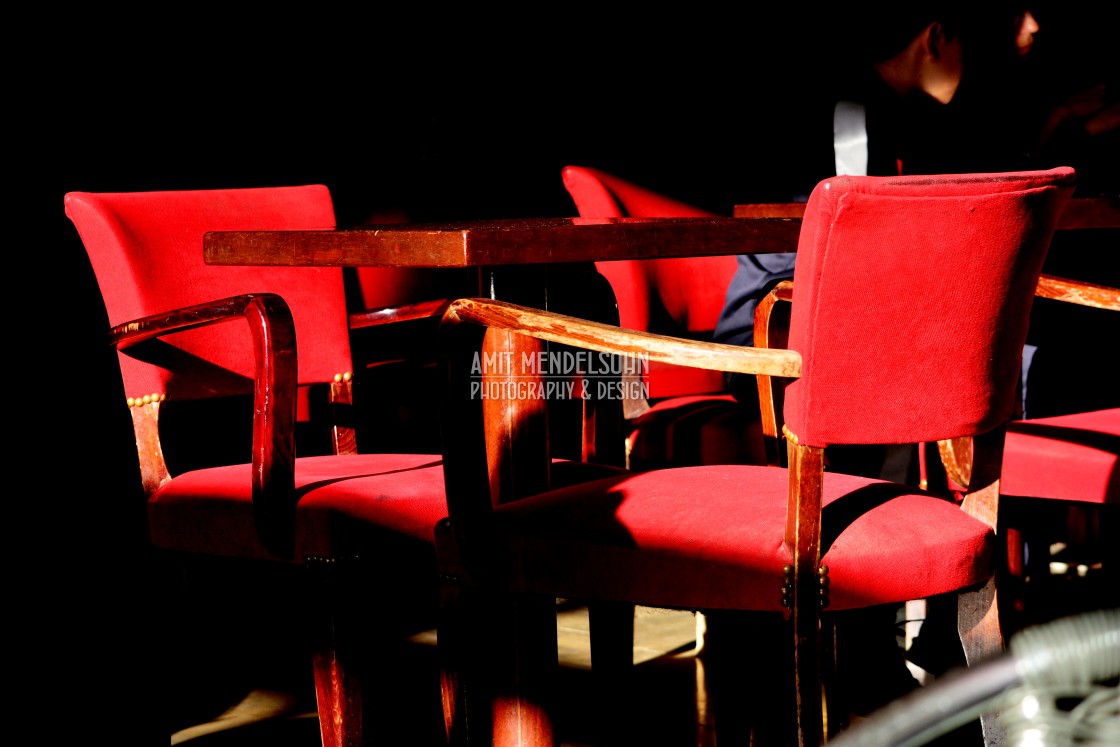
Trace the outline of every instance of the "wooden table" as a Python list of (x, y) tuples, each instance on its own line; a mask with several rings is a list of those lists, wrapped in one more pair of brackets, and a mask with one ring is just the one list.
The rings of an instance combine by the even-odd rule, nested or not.
[[(206, 264), (220, 265), (336, 266), (341, 267), (372, 266), (415, 268), (479, 268), (479, 295), (618, 324), (613, 292), (602, 276), (588, 270), (598, 261), (796, 251), (801, 218), (718, 218), (610, 219), (560, 218), (471, 221), (448, 224), (384, 224), (324, 230), (210, 232), (205, 235), (203, 248)], [(617, 424), (617, 439), (598, 430), (595, 442), (617, 440), (619, 452), (602, 460), (622, 464), (621, 423)], [(519, 335), (504, 342), (504, 352), (519, 353), (530, 339)], [(541, 484), (538, 474), (529, 479), (519, 472), (516, 484), (523, 487)], [(517, 403), (518, 416), (533, 422), (529, 403)], [(540, 433), (516, 441), (536, 443), (528, 448), (540, 448)], [(609, 418), (586, 418), (599, 426)], [(587, 432), (579, 434), (586, 444)]]
[(796, 251), (801, 218), (714, 218), (554, 218), (469, 221), (446, 224), (382, 224), (326, 230), (209, 232), (204, 236), (204, 262), (214, 265), (253, 265), (426, 268), (479, 268), (478, 295), (571, 314), (609, 320), (584, 306), (560, 305), (548, 291), (570, 281), (578, 267), (586, 268), (597, 261)]
[(471, 221), (448, 224), (386, 224), (318, 231), (228, 231), (208, 233), (204, 240), (205, 263), (219, 265), (358, 266), (366, 265), (421, 268), (456, 267), (490, 267), (750, 253), (795, 251), (801, 222), (799, 218), (607, 218), (556, 218)]
[[(734, 217), (677, 218), (555, 218), (470, 221), (447, 224), (385, 224), (322, 230), (209, 232), (204, 239), (204, 259), (212, 265), (369, 266), (416, 268), (476, 268), (480, 271), (478, 295), (615, 322), (599, 313), (561, 303), (556, 289), (572, 278), (574, 270), (601, 261), (796, 251), (804, 203), (735, 205)], [(1116, 197), (1072, 200), (1059, 222), (1059, 229), (1120, 228), (1120, 201)], [(567, 296), (591, 296), (586, 285), (575, 285), (576, 291)], [(1068, 292), (1059, 287), (1048, 290), (1051, 296)]]
[[(370, 266), (418, 268), (469, 267), (487, 268), (748, 253), (795, 252), (805, 203), (735, 205), (733, 217), (691, 218), (553, 218), (470, 221), (447, 224), (383, 224), (326, 230), (274, 231), (227, 231), (206, 233), (203, 250), (207, 265)], [(1058, 229), (1120, 228), (1120, 198), (1109, 197), (1073, 199), (1059, 220)]]
[[(207, 232), (202, 246), (207, 265), (242, 265), (429, 268), (478, 268), (478, 295), (618, 324), (617, 310), (609, 283), (592, 268), (597, 261), (796, 251), (801, 222), (799, 218), (616, 218), (606, 219), (558, 218), (469, 221), (446, 224), (384, 224), (321, 230)], [(534, 425), (521, 427), (513, 423), (539, 424), (544, 403), (512, 402), (498, 416), (491, 437), (502, 451), (575, 457), (593, 447), (598, 460), (620, 465), (624, 463), (621, 404), (578, 400), (552, 416), (549, 433)], [(543, 489), (547, 483), (547, 461), (516, 458), (516, 474), (495, 470), (495, 498), (501, 502)], [(490, 342), (519, 361), (522, 353), (533, 353), (540, 343), (520, 334)]]

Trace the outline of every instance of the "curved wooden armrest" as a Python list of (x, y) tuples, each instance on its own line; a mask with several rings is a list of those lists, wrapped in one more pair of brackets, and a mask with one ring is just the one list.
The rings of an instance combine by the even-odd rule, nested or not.
[[(793, 302), (793, 281), (787, 280), (777, 283), (755, 308), (754, 322), (754, 343), (757, 348), (785, 347), (788, 343), (788, 315), (781, 315), (781, 326), (772, 323), (774, 305), (779, 301)], [(760, 416), (765, 450), (768, 464), (775, 466), (782, 465), (785, 450), (781, 448), (782, 431), (778, 416), (782, 406), (782, 388), (775, 389), (772, 377), (760, 374), (756, 378), (759, 395)]]
[(271, 551), (283, 557), (290, 557), (296, 500), (294, 478), (296, 404), (298, 378), (295, 328), (290, 309), (284, 299), (275, 294), (246, 294), (188, 307), (118, 325), (110, 330), (109, 340), (119, 351), (168, 334), (241, 319), (248, 322), (252, 334), (254, 358), (254, 405), (252, 447), (252, 500), (262, 539)]
[(262, 293), (258, 294), (248, 294), (207, 302), (125, 322), (109, 329), (109, 343), (119, 349), (126, 349), (141, 342), (172, 333), (182, 332), (216, 323), (263, 314), (269, 324), (284, 324), (283, 315), (291, 317), (286, 302), (276, 294)]
[(963, 491), (967, 490), (970, 482), (972, 465), (972, 443), (971, 438), (964, 437), (939, 441), (937, 445), (940, 458), (952, 487)]
[(354, 330), (402, 322), (429, 318), (438, 320), (450, 303), (450, 299), (436, 299), (438, 300), (423, 301), (396, 307), (390, 307), (356, 312), (349, 315), (349, 329)]
[(471, 298), (452, 301), (443, 317), (443, 324), (467, 322), (489, 327), (508, 330), (540, 339), (598, 352), (627, 355), (673, 364), (711, 370), (795, 378), (800, 376), (801, 358), (798, 352), (780, 349), (769, 349), (696, 341), (633, 330), (489, 299)]
[(1072, 280), (1044, 274), (1040, 276), (1036, 290), (1036, 296), (1086, 306), (1120, 311), (1120, 289), (1076, 280)]
[[(516, 496), (532, 494), (532, 486), (540, 483), (539, 464), (548, 464), (548, 439), (541, 436), (546, 396), (518, 396), (527, 377), (523, 360), (521, 375), (505, 369), (499, 356), (495, 370), (479, 361), (492, 341), (499, 350), (520, 350), (522, 356), (544, 350), (544, 342), (610, 355), (643, 363), (653, 361), (718, 371), (800, 377), (801, 355), (790, 350), (762, 350), (750, 347), (696, 341), (623, 328), (580, 318), (489, 299), (469, 298), (453, 300), (442, 318), (440, 328), (440, 355), (443, 372), (443, 452), (445, 471), (456, 478), (447, 482), (447, 500), (453, 516), (458, 515), (457, 526), (463, 531), (465, 517), (477, 516)], [(514, 378), (517, 392), (495, 398), (479, 396), (472, 389), (478, 382), (472, 379), (489, 374)], [(530, 367), (529, 375), (547, 379), (548, 372)], [(473, 433), (486, 433), (485, 439), (465, 437)], [(529, 337), (511, 346), (510, 338)], [(612, 376), (621, 373), (611, 362)], [(572, 375), (564, 371), (565, 382)]]

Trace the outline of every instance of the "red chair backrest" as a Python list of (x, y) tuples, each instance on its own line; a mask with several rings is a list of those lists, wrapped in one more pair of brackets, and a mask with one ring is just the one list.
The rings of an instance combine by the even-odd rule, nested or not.
[[(276, 292), (290, 305), (296, 327), (300, 384), (328, 382), (337, 374), (352, 370), (344, 286), (340, 268), (208, 266), (203, 262), (203, 236), (207, 231), (232, 230), (333, 229), (336, 222), (330, 191), (323, 184), (287, 187), (109, 193), (69, 192), (65, 197), (65, 210), (83, 241), (102, 293), (111, 325), (199, 303), (247, 293)], [(248, 326), (234, 322), (181, 333), (169, 344), (141, 353), (135, 348), (119, 355), (127, 396), (161, 393), (184, 400), (251, 392), (252, 356)], [(138, 359), (137, 355), (157, 355), (156, 366)]]
[(800, 236), (788, 344), (803, 356), (802, 377), (786, 387), (785, 422), (803, 445), (928, 442), (985, 432), (1010, 416), (1034, 292), (1057, 219), (1073, 189), (1075, 174), (1070, 168), (1031, 172), (893, 177), (837, 176), (818, 184), (809, 199)]
[[(723, 306), (725, 292), (736, 269), (736, 260), (731, 255), (674, 259), (613, 261), (596, 263), (597, 270), (609, 280), (617, 298), (621, 327), (709, 340)], [(665, 196), (600, 170), (578, 166), (567, 166), (562, 171), (563, 182), (581, 217), (710, 217), (716, 214)], [(652, 398), (720, 392), (724, 389), (721, 373), (656, 364), (650, 367), (650, 394)]]

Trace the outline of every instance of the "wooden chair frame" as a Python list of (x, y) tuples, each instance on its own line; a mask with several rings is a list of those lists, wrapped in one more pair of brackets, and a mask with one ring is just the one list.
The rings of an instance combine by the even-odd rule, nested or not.
[[(453, 381), (462, 357), (477, 349), (485, 335), (500, 331), (604, 353), (648, 355), (649, 359), (718, 370), (792, 379), (800, 376), (800, 354), (791, 350), (704, 343), (634, 331), (486, 299), (460, 299), (450, 304), (442, 323), (449, 340), (448, 381)], [(788, 515), (784, 541), (792, 556), (784, 592), (789, 604), (790, 634), (795, 655), (798, 731), (814, 744), (823, 741), (827, 727), (824, 695), (819, 688), (823, 664), (820, 655), (821, 595), (827, 593), (827, 574), (820, 566), (820, 523), (824, 462), (822, 449), (800, 445), (795, 435), (785, 429), (790, 479)], [(449, 505), (478, 505), (474, 516), (464, 515), (450, 527), (458, 547), (478, 547), (478, 538), (468, 534), (485, 530), (486, 501), (480, 497), (489, 495), (489, 478), (479, 444), (459, 438), (448, 441), (445, 450)], [(981, 588), (960, 593), (959, 616), (966, 656), (975, 661), (1002, 647), (994, 578)], [(998, 481), (1003, 431), (1000, 426), (975, 442), (974, 489), (965, 498), (963, 510), (994, 527), (998, 508)], [(524, 703), (508, 705), (516, 711), (495, 716), (499, 723), (508, 717), (523, 724), (522, 744), (549, 743), (548, 726), (540, 723), (540, 713), (521, 712)], [(461, 434), (483, 428), (482, 407), (449, 396), (448, 420)], [(475, 576), (470, 564), (487, 562), (484, 558), (463, 557), (468, 578)], [(527, 623), (521, 632), (529, 636)]]

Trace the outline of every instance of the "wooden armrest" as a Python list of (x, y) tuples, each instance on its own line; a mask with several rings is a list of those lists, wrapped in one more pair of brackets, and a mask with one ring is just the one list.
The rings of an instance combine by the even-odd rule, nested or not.
[[(290, 309), (284, 299), (275, 294), (245, 294), (143, 318), (115, 326), (109, 333), (109, 342), (121, 351), (170, 334), (213, 324), (241, 320), (248, 322), (252, 335), (254, 354), (254, 405), (252, 447), (252, 501), (262, 539), (271, 551), (283, 557), (290, 557), (294, 527), (295, 491), (294, 474), (296, 403), (298, 379), (295, 328)], [(133, 417), (138, 435), (138, 448), (158, 449), (158, 429), (136, 421), (148, 416), (134, 413)], [(153, 489), (160, 478), (145, 475), (145, 490)], [(143, 446), (139, 441), (140, 433), (146, 433), (151, 443)]]
[[(788, 344), (788, 313), (780, 315), (776, 320), (773, 315), (774, 307), (778, 301), (793, 302), (793, 281), (786, 280), (778, 283), (756, 306), (754, 318), (754, 345), (760, 348), (785, 348)], [(772, 376), (758, 375), (756, 379), (759, 395), (760, 417), (767, 463), (775, 467), (784, 463), (785, 449), (781, 448), (782, 430), (778, 415), (782, 412), (784, 382), (782, 387), (775, 388)]]
[(1080, 305), (1112, 310), (1120, 310), (1120, 289), (1043, 274), (1040, 278), (1036, 290), (1036, 296)]
[(351, 330), (355, 330), (384, 325), (430, 318), (437, 320), (443, 314), (451, 299), (438, 299), (427, 301), (418, 302), (396, 307), (390, 307), (356, 312), (349, 315), (349, 325)]
[(445, 324), (468, 322), (484, 326), (512, 331), (544, 340), (598, 352), (636, 356), (655, 361), (710, 370), (798, 378), (801, 370), (801, 358), (798, 352), (781, 349), (769, 349), (696, 341), (623, 328), (494, 300), (472, 298), (456, 300), (450, 304), (442, 319)]
[(947, 477), (953, 487), (962, 490), (967, 490), (971, 479), (972, 459), (972, 445), (971, 438), (958, 438), (939, 441), (937, 445), (940, 458), (945, 468)]
[[(453, 300), (441, 320), (440, 364), (444, 369), (444, 429), (444, 467), (461, 475), (447, 486), (448, 500), (463, 516), (488, 511), (490, 506), (533, 493), (535, 486), (545, 484), (539, 465), (548, 463), (550, 445), (545, 435), (548, 394), (519, 395), (525, 385), (535, 385), (525, 377), (526, 358), (544, 351), (544, 342), (643, 362), (655, 361), (718, 371), (800, 377), (801, 357), (795, 352), (696, 341), (624, 328), (481, 297)], [(596, 432), (613, 430), (613, 407), (597, 410), (601, 399), (620, 399), (596, 386), (594, 395), (584, 398), (595, 409), (592, 418)], [(515, 392), (507, 397), (480, 396), (471, 390), (488, 374), (514, 384)], [(565, 387), (574, 376), (565, 369), (560, 374), (563, 380), (538, 382)], [(516, 361), (503, 365), (502, 351), (518, 351)], [(605, 371), (612, 378), (620, 373), (615, 357)], [(548, 378), (548, 373), (529, 364), (531, 377)], [(590, 461), (602, 460), (598, 438), (594, 438), (596, 453)], [(494, 355), (495, 364), (480, 363), (480, 355)], [(487, 434), (485, 439), (462, 437), (478, 431)], [(570, 391), (556, 395), (558, 399), (579, 398)], [(605, 442), (604, 451), (619, 441), (612, 437)], [(588, 367), (601, 368), (597, 355)]]
[(734, 205), (733, 217), (760, 218), (802, 218), (804, 214), (806, 203), (802, 202), (790, 202), (786, 203), (751, 203)]

